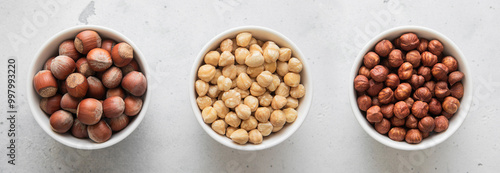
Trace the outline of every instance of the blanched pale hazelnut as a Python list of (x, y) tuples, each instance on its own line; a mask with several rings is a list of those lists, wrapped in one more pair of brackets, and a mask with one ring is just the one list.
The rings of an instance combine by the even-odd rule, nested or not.
[(277, 89), (281, 82), (280, 77), (274, 74), (272, 76), (273, 79), (271, 83), (267, 88), (270, 92), (274, 92)]
[(418, 47), (417, 46), (417, 50), (420, 52), (423, 52), (427, 50), (429, 41), (428, 40), (424, 38), (420, 38), (420, 43)]
[(211, 128), (217, 133), (221, 135), (224, 135), (226, 132), (227, 125), (224, 120), (218, 120), (214, 121), (211, 125)]
[(202, 97), (198, 97), (196, 100), (198, 107), (202, 110), (207, 107), (211, 105), (212, 105), (212, 101), (210, 97), (206, 96), (200, 96)]
[(268, 45), (266, 46), (262, 45), (264, 46), (262, 47), (264, 51), (263, 54), (265, 61), (265, 62), (269, 63), (274, 62), (279, 58), (279, 53), (280, 49), (279, 48), (274, 42), (270, 41), (267, 41)]
[(286, 104), (287, 103), (287, 99), (285, 97), (278, 95), (276, 95), (272, 100), (271, 107), (276, 110), (283, 108)]
[(422, 118), (428, 115), (429, 107), (429, 106), (426, 102), (420, 101), (416, 101), (411, 108), (412, 113), (415, 117), (420, 118)]
[(448, 84), (444, 81), (440, 81), (436, 83), (434, 91), (436, 97), (440, 99), (450, 95), (450, 91), (448, 87)]
[(237, 113), (231, 112), (230, 112), (226, 114), (225, 118), (224, 118), (226, 123), (231, 126), (236, 128), (239, 127), (240, 123), (241, 123), (241, 119), (235, 114)]
[(301, 78), (300, 74), (294, 73), (287, 73), (284, 77), (284, 83), (289, 86), (292, 87), (296, 87), (300, 84), (301, 80)]
[(280, 48), (279, 52), (279, 56), (278, 60), (284, 62), (289, 61), (290, 57), (291, 59), (292, 52), (290, 48)]
[(427, 117), (423, 117), (418, 123), (418, 129), (422, 132), (426, 133), (431, 132), (434, 130), (435, 126), (434, 118), (433, 118), (429, 116), (425, 116)]
[(211, 51), (207, 53), (204, 58), (204, 62), (207, 64), (213, 65), (214, 66), (218, 66), (219, 59), (220, 57), (220, 53), (217, 51)]
[(418, 47), (420, 43), (420, 41), (417, 35), (413, 33), (407, 33), (400, 36), (401, 45), (401, 48), (406, 51), (409, 51)]
[(428, 105), (429, 105), (429, 113), (433, 115), (440, 115), (442, 111), (442, 107), (440, 102), (435, 98), (432, 98)]
[(216, 85), (217, 83), (218, 78), (223, 75), (222, 74), (222, 73), (221, 69), (215, 69), (215, 73), (212, 79), (211, 81), (210, 79), (210, 82), (211, 84)]
[(241, 89), (245, 90), (249, 89), (252, 84), (252, 81), (249, 76), (245, 73), (241, 73), (236, 80), (237, 87)]
[(389, 66), (395, 68), (399, 67), (404, 61), (404, 56), (402, 52), (398, 49), (395, 49), (391, 51), (388, 57)]
[(388, 134), (389, 138), (395, 141), (403, 141), (405, 138), (406, 134), (406, 130), (404, 128), (398, 127), (395, 127), (391, 128), (391, 129)]
[[(296, 87), (292, 87), (290, 90), (290, 96), (294, 98), (302, 98), (305, 94), (306, 90), (305, 92), (305, 87), (301, 84), (300, 84)], [(392, 90), (391, 91), (392, 93)]]
[(458, 63), (456, 59), (451, 56), (447, 56), (443, 58), (441, 62), (442, 63), (448, 67), (448, 71), (451, 72), (453, 72), (457, 70), (458, 68)]
[[(363, 92), (367, 90), (369, 87), (370, 89), (370, 84), (368, 78), (366, 76), (362, 75), (358, 75), (354, 80), (354, 89), (359, 92)], [(399, 78), (397, 79), (398, 81), (399, 83)]]
[(460, 82), (456, 83), (450, 88), (450, 90), (451, 96), (456, 97), (454, 98), (461, 99), (463, 97), (464, 93), (464, 88), (462, 83)]
[(265, 106), (263, 107), (269, 106), (271, 105), (273, 97), (269, 92), (267, 92), (262, 95), (258, 97), (260, 105), (261, 106)]
[(389, 120), (388, 120), (384, 118), (383, 120), (382, 118), (382, 121), (375, 123), (374, 126), (375, 130), (381, 134), (385, 134), (388, 133), (391, 128), (391, 124), (390, 124)]
[(416, 144), (421, 142), (422, 140), (422, 133), (417, 129), (411, 129), (407, 131), (405, 138), (406, 142), (412, 144)]
[(411, 63), (414, 68), (421, 66), (420, 65), (421, 60), (421, 56), (419, 52), (420, 51), (414, 50), (411, 51), (407, 53), (405, 58), (406, 58), (405, 60), (410, 63)]
[(405, 100), (406, 98), (410, 97), (412, 89), (411, 85), (407, 83), (403, 83), (399, 85), (398, 86), (394, 93), (394, 97), (398, 100)]
[(202, 117), (205, 123), (209, 124), (213, 122), (217, 119), (217, 112), (213, 107), (209, 106), (205, 108), (202, 111)]
[(232, 80), (229, 78), (227, 78), (223, 76), (219, 76), (217, 84), (219, 90), (224, 91), (229, 91), (231, 88), (232, 84)]
[(428, 50), (435, 55), (440, 56), (444, 49), (444, 47), (440, 41), (436, 40), (431, 40), (428, 44)]
[(272, 126), (271, 122), (262, 122), (258, 124), (257, 129), (263, 136), (267, 136), (270, 135), (273, 130), (273, 126)]
[(287, 97), (287, 105), (286, 103), (285, 108), (297, 108), (299, 103), (298, 99), (291, 97)]
[(394, 106), (394, 104), (388, 104), (380, 106), (381, 112), (383, 114), (384, 118), (391, 118), (394, 114), (393, 110)]
[(206, 82), (201, 80), (197, 80), (195, 83), (195, 89), (199, 97), (200, 96), (205, 96), (207, 93), (209, 88), (209, 84)]
[(275, 92), (276, 95), (280, 95), (284, 97), (288, 97), (290, 93), (290, 87), (284, 83), (282, 81), (278, 87)]
[(255, 67), (248, 67), (247, 70), (247, 74), (252, 78), (256, 78), (260, 73), (264, 71), (264, 67), (262, 64), (261, 66)]
[(421, 87), (417, 89), (414, 93), (413, 98), (418, 101), (430, 102), (429, 101), (431, 100), (432, 96), (431, 92), (430, 91), (427, 87)]
[(250, 91), (251, 95), (255, 96), (259, 96), (263, 95), (266, 91), (266, 88), (265, 88), (261, 86), (256, 82), (253, 82), (250, 88)]
[(222, 66), (232, 65), (234, 64), (235, 58), (233, 54), (229, 51), (223, 51), (223, 53), (221, 55), (219, 59), (219, 64), (217, 65), (224, 67)]
[(293, 123), (296, 119), (298, 116), (298, 112), (293, 108), (287, 108), (283, 110), (284, 113), (286, 118), (286, 122), (289, 123)]
[(441, 63), (436, 63), (433, 67), (431, 71), (432, 75), (438, 80), (446, 80), (448, 76), (448, 67)]
[(363, 63), (366, 67), (370, 69), (374, 67), (380, 63), (380, 57), (374, 52), (368, 52), (368, 53), (364, 55), (363, 59)]
[(265, 107), (259, 107), (255, 112), (255, 118), (260, 122), (268, 122), (271, 114), (271, 110)]
[(380, 82), (376, 82), (372, 79), (370, 79), (369, 81), (370, 89), (369, 87), (367, 91), (366, 89), (367, 94), (373, 97), (377, 96), (379, 92), (383, 89), (384, 85), (384, 84)]
[(222, 98), (222, 99), (227, 107), (230, 108), (234, 108), (239, 105), (241, 101), (241, 97), (240, 93), (239, 93), (234, 90), (230, 90), (228, 91), (223, 93)]
[(447, 129), (449, 125), (449, 123), (448, 118), (447, 118), (444, 116), (438, 116), (434, 119), (435, 125), (434, 131), (440, 133), (438, 132), (442, 132), (446, 130), (447, 130)]
[(245, 64), (250, 67), (256, 67), (261, 66), (263, 65), (265, 61), (264, 60), (264, 56), (260, 53), (262, 52), (256, 51), (250, 51), (249, 55), (245, 58)]
[(271, 63), (264, 63), (264, 70), (267, 71), (272, 72), (270, 73), (275, 73), (277, 68), (277, 62), (273, 62)]
[(370, 74), (371, 78), (375, 80), (377, 82), (384, 82), (386, 79), (389, 72), (387, 68), (381, 65), (377, 65), (372, 69), (370, 70)]
[(228, 126), (226, 130), (226, 134), (225, 132), (226, 137), (230, 138), (231, 134), (235, 131), (237, 130), (237, 128), (230, 126)]
[(231, 134), (230, 138), (235, 142), (239, 144), (246, 144), (248, 141), (248, 136), (249, 138), (247, 131), (243, 129), (239, 129), (235, 131)]
[(459, 100), (454, 97), (449, 96), (445, 98), (442, 104), (443, 110), (448, 113), (451, 114), (453, 114), (457, 112), (460, 106), (460, 104)]
[(399, 68), (398, 71), (398, 75), (401, 80), (406, 80), (410, 79), (413, 73), (413, 67), (411, 63), (407, 62), (403, 63)]
[(242, 121), (240, 127), (245, 130), (249, 131), (253, 129), (256, 129), (258, 124), (258, 121), (254, 118), (256, 117), (251, 116), (247, 119)]
[(300, 73), (302, 70), (303, 66), (300, 60), (294, 57), (295, 58), (291, 58), (288, 63), (288, 68), (290, 72)]
[(277, 62), (277, 69), (276, 71), (279, 76), (284, 76), (289, 72), (289, 68), (288, 63), (284, 62), (279, 62), (281, 61)]
[(249, 119), (251, 115), (251, 111), (250, 107), (246, 106), (248, 105), (243, 104), (239, 104), (235, 109), (235, 111), (237, 115), (240, 119), (245, 120)]
[[(385, 83), (386, 86), (391, 88), (392, 89), (396, 89), (400, 83), (400, 80), (398, 75), (394, 73), (392, 73), (388, 75), (386, 80)], [(368, 79), (366, 79), (367, 86), (366, 89), (370, 88), (369, 87)], [(355, 81), (356, 83), (356, 80)]]
[(242, 47), (235, 49), (235, 61), (239, 64), (243, 64), (244, 66), (246, 58), (247, 57), (249, 57), (247, 56), (251, 54), (250, 53), (248, 49)]
[(286, 117), (283, 111), (281, 110), (275, 110), (271, 113), (270, 120), (269, 120), (273, 126), (274, 127), (282, 127), (286, 122)]
[(220, 118), (225, 118), (226, 116), (229, 112), (229, 108), (227, 108), (222, 100), (218, 100), (214, 102), (213, 107), (216, 111), (217, 112), (217, 116)]
[(257, 109), (259, 105), (259, 101), (256, 97), (252, 96), (246, 96), (244, 100), (244, 104), (248, 106), (250, 108), (251, 112), (255, 112)]
[(224, 67), (223, 67), (222, 71), (222, 75), (226, 77), (231, 79), (232, 80), (236, 79), (237, 75), (236, 70), (236, 66), (231, 64), (232, 65), (228, 65)]
[(211, 81), (214, 76), (216, 71), (214, 66), (207, 64), (203, 65), (198, 69), (198, 77), (202, 80), (206, 82), (207, 82)]
[(422, 58), (421, 63), (422, 61), (422, 65), (429, 67), (431, 67), (435, 65), (438, 61), (438, 60), (437, 56), (431, 53), (431, 52), (426, 51), (421, 54)]
[(259, 130), (255, 129), (254, 129), (249, 132), (249, 142), (254, 144), (258, 144), (262, 143), (263, 139), (263, 136)]
[(243, 47), (247, 47), (249, 44), (252, 38), (252, 34), (247, 32), (241, 32), (243, 33), (239, 33), (236, 37), (236, 44), (239, 46)]
[(256, 51), (261, 53), (262, 55), (263, 53), (263, 51), (260, 45), (256, 44), (251, 44), (249, 48), (250, 53), (251, 52)]
[(394, 114), (397, 118), (402, 119), (406, 118), (410, 113), (410, 109), (406, 103), (407, 102), (402, 101), (398, 101), (394, 106)]
[(218, 96), (220, 92), (220, 90), (219, 90), (217, 85), (210, 85), (206, 94), (208, 96), (212, 98), (214, 98), (218, 97)]
[(374, 123), (382, 121), (383, 117), (383, 115), (380, 111), (380, 107), (378, 106), (374, 106), (370, 107), (367, 111), (366, 116), (367, 120), (371, 123)]
[(394, 98), (394, 94), (392, 90), (388, 87), (380, 91), (378, 95), (378, 99), (381, 104), (387, 104), (391, 102)]
[(258, 84), (262, 87), (267, 87), (272, 83), (273, 79), (272, 73), (268, 71), (264, 71), (262, 72), (257, 76), (256, 80)]
[(418, 128), (418, 121), (414, 115), (410, 114), (411, 115), (407, 116), (405, 124), (407, 128), (412, 129)]
[(394, 48), (394, 47), (390, 41), (388, 40), (383, 40), (379, 42), (375, 45), (375, 52), (379, 55), (383, 57), (387, 57), (389, 54)]
[(222, 50), (223, 52), (226, 51), (231, 52), (233, 49), (233, 41), (230, 39), (226, 39), (222, 41), (220, 45), (221, 52)]
[(427, 81), (431, 80), (432, 77), (431, 70), (429, 67), (422, 66), (420, 67), (419, 68), (417, 74), (423, 76), (426, 82)]
[(450, 85), (454, 85), (456, 83), (460, 81), (464, 78), (464, 74), (462, 72), (458, 71), (453, 71), (455, 72), (450, 73), (448, 79), (448, 81)]

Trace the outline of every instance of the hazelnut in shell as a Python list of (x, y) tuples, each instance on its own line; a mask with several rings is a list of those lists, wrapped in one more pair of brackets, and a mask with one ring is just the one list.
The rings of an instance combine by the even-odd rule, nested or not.
[(89, 66), (89, 64), (86, 58), (81, 58), (76, 61), (76, 71), (82, 74), (86, 77), (87, 77), (91, 76), (95, 74), (95, 70), (94, 72)]
[(80, 104), (81, 99), (73, 97), (69, 94), (67, 93), (63, 95), (60, 101), (61, 108), (69, 112), (77, 114), (77, 109), (79, 102)]
[(115, 118), (123, 114), (123, 113), (125, 109), (125, 103), (123, 99), (121, 97), (117, 96), (113, 96), (104, 100), (102, 104), (103, 110), (103, 114), (108, 118)]
[(74, 41), (72, 40), (65, 40), (67, 41), (63, 41), (59, 46), (59, 50), (58, 48), (59, 55), (63, 55), (67, 56), (71, 58), (75, 61), (80, 57), (80, 54), (76, 49), (74, 45)]
[(122, 42), (117, 44), (116, 44), (113, 48), (111, 52), (111, 56), (115, 65), (118, 67), (123, 67), (130, 63), (133, 58), (133, 47), (128, 44), (124, 42)]
[(111, 138), (112, 132), (112, 131), (109, 125), (103, 120), (102, 120), (97, 123), (93, 125), (89, 125), (87, 128), (88, 134), (90, 139), (94, 141), (94, 142), (101, 143), (105, 142)]
[(94, 31), (90, 30), (87, 30), (83, 31), (78, 34), (77, 35), (74, 41), (74, 46), (79, 53), (86, 54), (90, 51), (95, 48), (100, 48), (101, 46), (102, 40), (98, 33)]
[(77, 119), (75, 119), (72, 127), (71, 130), (72, 135), (78, 138), (88, 138), (87, 125), (86, 125), (82, 123)]
[(104, 72), (101, 78), (102, 80), (102, 84), (107, 88), (115, 88), (119, 86), (121, 82), (123, 76), (122, 75), (122, 70), (117, 67), (110, 67)]
[(128, 116), (134, 116), (138, 114), (141, 111), (143, 102), (142, 101), (141, 97), (129, 96), (124, 99), (125, 106), (124, 113), (124, 114)]
[(109, 124), (112, 130), (115, 131), (119, 131), (123, 129), (129, 124), (130, 120), (128, 116), (124, 114), (122, 114), (119, 116), (114, 118), (110, 118), (109, 120)]
[(66, 77), (75, 71), (76, 67), (76, 64), (74, 60), (69, 57), (64, 55), (60, 55), (53, 59), (51, 63), (51, 71), (52, 73), (57, 79), (62, 80), (66, 79)]
[(147, 86), (147, 80), (145, 76), (140, 72), (135, 71), (131, 71), (133, 72), (128, 73), (123, 79), (121, 84), (124, 90), (125, 90), (135, 96), (141, 96), (146, 92)]
[(87, 53), (87, 57), (86, 57), (88, 62), (91, 69), (97, 72), (102, 72), (109, 68), (113, 63), (111, 56), (109, 52), (101, 48), (96, 48)]
[(55, 95), (51, 97), (42, 98), (39, 105), (40, 107), (45, 113), (50, 115), (57, 111), (61, 109), (60, 103), (61, 101), (62, 96), (58, 94)]
[[(88, 85), (89, 85), (86, 96), (90, 98), (100, 99), (100, 100), (104, 99), (105, 94), (106, 92), (106, 90), (104, 86), (100, 80), (98, 78), (93, 76), (89, 76), (87, 79)], [(108, 91), (109, 93), (109, 90)]]
[(93, 125), (99, 122), (103, 113), (103, 110), (102, 103), (98, 100), (91, 98), (86, 98), (80, 102), (77, 108), (77, 117), (83, 124), (88, 125)]
[(70, 113), (63, 110), (58, 110), (51, 115), (49, 120), (52, 130), (58, 133), (64, 133), (66, 132), (72, 127), (73, 123), (73, 117)]
[(79, 73), (72, 73), (72, 74), (67, 77), (69, 78), (66, 78), (66, 88), (69, 94), (74, 97), (79, 98), (83, 98), (87, 93), (87, 91), (89, 87), (87, 80), (85, 76)]

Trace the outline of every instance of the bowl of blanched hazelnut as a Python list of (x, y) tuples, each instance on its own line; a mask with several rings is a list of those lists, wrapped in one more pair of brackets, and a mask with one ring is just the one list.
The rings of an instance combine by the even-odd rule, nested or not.
[(111, 146), (124, 139), (135, 130), (145, 116), (151, 93), (147, 89), (148, 85), (149, 71), (144, 56), (135, 44), (129, 39), (115, 30), (99, 26), (78, 26), (66, 29), (58, 33), (46, 41), (35, 55), (28, 74), (27, 91), (28, 100), (33, 116), (43, 130), (53, 138), (61, 143), (74, 148), (83, 149), (99, 149)]
[(261, 150), (277, 145), (293, 134), (300, 126), (307, 116), (312, 97), (312, 84), (307, 65), (302, 54), (295, 44), (283, 35), (271, 29), (255, 26), (245, 26), (227, 30), (213, 38), (203, 47), (194, 63), (192, 71), (190, 94), (193, 111), (196, 118), (201, 126), (213, 139), (231, 148), (242, 150)]
[(472, 101), (472, 82), (469, 68), (466, 59), (458, 47), (449, 38), (438, 32), (424, 27), (414, 26), (402, 26), (385, 31), (374, 38), (363, 48), (357, 57), (353, 66), (349, 85), (351, 106), (355, 116), (362, 128), (374, 139), (390, 147), (403, 150), (418, 150), (432, 147), (446, 140), (459, 128), (466, 117)]

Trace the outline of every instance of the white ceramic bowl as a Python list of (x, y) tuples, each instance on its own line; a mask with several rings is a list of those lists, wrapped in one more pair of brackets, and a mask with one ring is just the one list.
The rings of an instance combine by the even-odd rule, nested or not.
[[(189, 91), (193, 112), (197, 120), (203, 129), (214, 139), (224, 145), (234, 149), (254, 151), (255, 150), (261, 150), (272, 147), (282, 142), (292, 135), (301, 125), (304, 121), (308, 113), (311, 104), (313, 87), (312, 84), (312, 79), (310, 75), (310, 67), (305, 60), (305, 57), (294, 43), (286, 37), (278, 32), (265, 27), (253, 26), (241, 26), (243, 27), (238, 27), (227, 30), (216, 36), (205, 45), (198, 54), (191, 71)], [(197, 70), (203, 62), (204, 57), (206, 53), (217, 48), (224, 39), (229, 38), (235, 38), (237, 34), (242, 32), (249, 32), (256, 38), (265, 41), (270, 40), (275, 42), (279, 47), (289, 47), (292, 51), (292, 56), (300, 59), (303, 65), (303, 69), (301, 73), (301, 83), (306, 87), (306, 94), (303, 98), (299, 99), (299, 107), (297, 108), (298, 114), (296, 121), (291, 124), (287, 123), (283, 129), (264, 138), (263, 143), (255, 145), (248, 142), (246, 145), (240, 145), (234, 142), (225, 136), (217, 134), (216, 132), (211, 129), (211, 126), (205, 123), (202, 118), (201, 111), (197, 106), (196, 99), (195, 82), (197, 78)]]
[[(460, 50), (457, 45), (444, 35), (434, 30), (428, 28), (417, 26), (400, 26), (383, 32), (368, 42), (355, 59), (348, 85), (349, 85), (349, 97), (354, 115), (363, 129), (372, 137), (379, 142), (390, 147), (402, 150), (420, 150), (432, 147), (444, 141), (452, 135), (461, 125), (467, 115), (471, 105), (473, 89), (470, 71), (465, 57)], [(466, 75), (462, 82), (464, 86), (464, 95), (460, 102), (461, 106), (454, 116), (449, 121), (449, 126), (446, 131), (432, 135), (418, 144), (409, 144), (404, 141), (402, 142), (393, 141), (387, 136), (379, 134), (374, 128), (366, 119), (362, 112), (359, 109), (357, 103), (356, 93), (353, 86), (354, 80), (362, 63), (363, 56), (369, 51), (373, 49), (378, 42), (384, 39), (392, 40), (407, 32), (412, 32), (418, 35), (419, 38), (425, 38), (429, 40), (436, 39), (442, 42), (444, 49), (444, 54), (453, 56), (458, 61), (459, 67), (458, 69)]]
[(73, 40), (80, 31), (87, 30), (95, 30), (104, 39), (112, 39), (118, 42), (126, 42), (132, 46), (134, 50), (134, 58), (139, 65), (142, 72), (148, 80), (148, 86), (150, 86), (150, 70), (144, 56), (136, 45), (129, 39), (117, 31), (101, 26), (84, 25), (82, 26), (77, 26), (66, 29), (58, 33), (46, 41), (38, 51), (35, 56), (31, 64), (27, 79), (27, 92), (28, 100), (33, 116), (43, 130), (54, 139), (63, 144), (74, 148), (91, 150), (105, 148), (113, 145), (121, 141), (134, 131), (141, 122), (146, 114), (146, 111), (150, 102), (151, 92), (147, 90), (143, 97), (143, 106), (141, 111), (139, 114), (132, 118), (128, 126), (119, 132), (113, 134), (109, 140), (103, 143), (96, 143), (88, 139), (80, 139), (73, 136), (69, 133), (61, 134), (54, 132), (51, 128), (49, 122), (49, 116), (44, 113), (39, 106), (41, 98), (36, 92), (33, 86), (33, 78), (36, 73), (42, 69), (45, 62), (50, 57), (58, 55), (58, 47), (61, 42), (69, 39)]

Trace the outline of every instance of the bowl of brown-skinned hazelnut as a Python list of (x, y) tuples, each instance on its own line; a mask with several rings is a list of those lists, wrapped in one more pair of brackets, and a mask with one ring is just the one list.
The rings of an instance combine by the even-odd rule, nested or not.
[(267, 28), (255, 26), (244, 26), (227, 30), (216, 36), (203, 47), (198, 55), (191, 72), (190, 98), (195, 117), (203, 129), (215, 140), (228, 147), (240, 150), (261, 150), (277, 145), (292, 135), (300, 126), (305, 119), (311, 104), (312, 96), (312, 84), (309, 69), (303, 55), (295, 44), (282, 34)]
[(99, 149), (111, 146), (123, 140), (134, 131), (143, 119), (149, 104), (151, 94), (147, 91), (149, 71), (144, 55), (132, 41), (117, 31), (105, 27), (88, 25), (69, 28), (58, 33), (45, 42), (34, 57), (28, 75), (27, 90), (28, 100), (33, 116), (43, 130), (58, 142), (77, 149)]
[(381, 143), (393, 148), (404, 150), (420, 150), (435, 146), (444, 141), (457, 131), (468, 114), (472, 99), (472, 87), (470, 71), (465, 58), (456, 44), (439, 32), (424, 27), (414, 26), (402, 26), (385, 31), (374, 38), (364, 47), (358, 55), (353, 66), (349, 85), (351, 106), (355, 116), (362, 128), (372, 137)]

